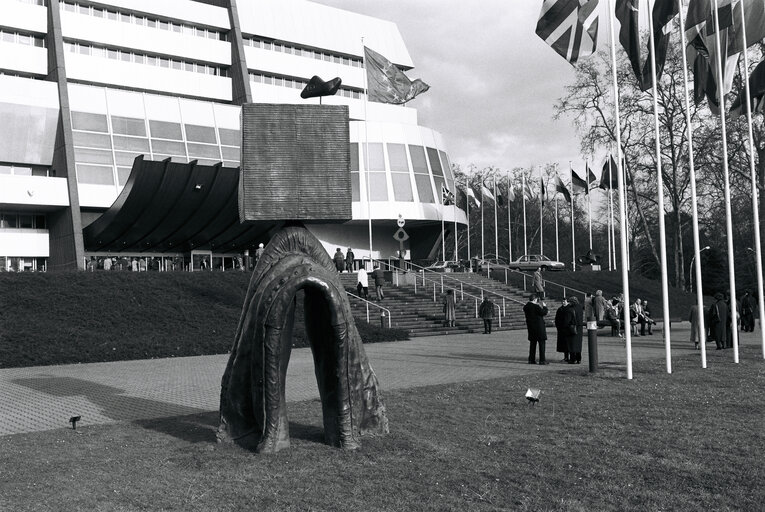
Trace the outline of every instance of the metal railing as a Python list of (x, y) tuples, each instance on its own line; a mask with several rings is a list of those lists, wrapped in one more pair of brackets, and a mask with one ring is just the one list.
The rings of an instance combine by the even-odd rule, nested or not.
[[(502, 265), (491, 265), (487, 264), (486, 267), (481, 269), (479, 273), (486, 271), (488, 278), (495, 279), (492, 274), (492, 270), (499, 271), (504, 273), (504, 280), (505, 284), (510, 284), (509, 276), (515, 275), (519, 282), (522, 278), (521, 286), (525, 292), (527, 289), (527, 279), (529, 284), (533, 283), (533, 276), (523, 271), (506, 267)], [(569, 286), (565, 285), (543, 278), (543, 285), (546, 289), (548, 285), (561, 289), (563, 299), (570, 295), (581, 295), (583, 298), (590, 294), (588, 292)]]
[(384, 317), (387, 311), (388, 324), (388, 328), (391, 328), (392, 325), (391, 314), (390, 310), (386, 308), (372, 302), (368, 300), (346, 291), (347, 295), (363, 302), (366, 306), (366, 317), (367, 323), (371, 323), (370, 320), (370, 312), (369, 307), (370, 305), (379, 309), (383, 311), (382, 316)]

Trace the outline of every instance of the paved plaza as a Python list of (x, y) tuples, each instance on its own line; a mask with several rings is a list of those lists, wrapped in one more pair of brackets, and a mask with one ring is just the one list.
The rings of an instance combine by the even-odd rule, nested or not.
[[(81, 416), (80, 426), (186, 415), (215, 411), (219, 406), (220, 382), (228, 359), (227, 355), (193, 357), (6, 369), (0, 370), (0, 436), (70, 427), (68, 421), (71, 416)], [(586, 372), (588, 367), (587, 340), (585, 335), (582, 365), (563, 365), (555, 349), (555, 339), (548, 340), (546, 353), (550, 365), (528, 365), (526, 331), (499, 331), (490, 335), (462, 334), (418, 338), (408, 341), (365, 345), (365, 349), (384, 391), (389, 390), (554, 371)], [(305, 348), (292, 350), (287, 379), (287, 400), (292, 402), (319, 398), (310, 350)], [(599, 361), (601, 366), (610, 370), (625, 368), (626, 355), (623, 340), (602, 335), (598, 341)], [(664, 340), (658, 329), (653, 336), (633, 338), (633, 360), (657, 359), (657, 364), (664, 365)], [(673, 356), (696, 352), (688, 341), (688, 323), (672, 325)], [(742, 342), (755, 349), (759, 333), (742, 333)], [(714, 344), (708, 344), (706, 349), (713, 350)], [(549, 336), (555, 329), (548, 329)]]

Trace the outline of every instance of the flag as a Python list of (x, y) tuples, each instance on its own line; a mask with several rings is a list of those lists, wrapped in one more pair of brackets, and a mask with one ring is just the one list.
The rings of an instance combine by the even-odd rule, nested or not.
[(456, 190), (456, 204), (458, 208), (464, 211), (467, 210), (467, 196), (460, 188), (455, 186)]
[[(618, 168), (611, 154), (606, 159), (606, 160), (603, 166), (600, 181), (599, 188), (606, 190), (607, 189), (618, 189)], [(609, 176), (609, 163), (611, 167)]]
[[(751, 101), (751, 109), (752, 113), (765, 110), (765, 59), (757, 65), (749, 78), (749, 93)], [(730, 113), (732, 118), (736, 118), (741, 115), (746, 113), (746, 101), (744, 97), (746, 91), (743, 89), (732, 104)]]
[(537, 196), (537, 193), (534, 192), (529, 182), (525, 182), (525, 185), (524, 196), (526, 200), (530, 201), (534, 200)]
[(515, 201), (516, 197), (512, 187), (508, 181), (507, 194), (508, 198), (508, 202), (512, 202)]
[(545, 205), (544, 204), (546, 200), (546, 188), (543, 180), (541, 176), (540, 177), (540, 197), (541, 205)]
[(455, 198), (453, 193), (448, 189), (446, 185), (442, 183), (441, 185), (442, 203), (444, 205), (453, 205)]
[(385, 103), (402, 104), (413, 99), (417, 95), (428, 90), (430, 86), (419, 79), (412, 81), (397, 67), (387, 59), (371, 49), (364, 47), (365, 64), (367, 75), (367, 94), (370, 101)]
[(620, 24), (619, 37), (619, 42), (626, 51), (635, 75), (641, 83), (641, 90), (642, 88), (641, 52), (640, 47), (639, 18), (639, 0), (616, 0), (615, 7), (615, 15)]
[(486, 186), (485, 181), (486, 180), (482, 180), (481, 190), (484, 197), (486, 197), (491, 200), (495, 202), (495, 198), (490, 189)]
[(588, 180), (588, 185), (592, 185), (593, 183), (597, 183), (598, 179), (595, 175), (592, 170), (586, 162), (586, 166), (588, 177), (587, 182)]
[(744, 24), (740, 18), (741, 14), (740, 6), (736, 5), (730, 45), (728, 49), (728, 55), (739, 53), (749, 47), (765, 38), (765, 3), (761, 0), (740, 0), (744, 2), (744, 12), (746, 39), (746, 44), (744, 47), (743, 34)]
[[(556, 175), (555, 180), (555, 188), (557, 192), (559, 192), (563, 195), (567, 202), (571, 202), (571, 195), (569, 191), (558, 175)], [(572, 173), (573, 175), (573, 170)]]
[(597, 0), (544, 0), (535, 33), (571, 64), (576, 63), (578, 59), (590, 56), (596, 51), (598, 26)]
[(467, 191), (468, 197), (472, 199), (475, 203), (478, 208), (482, 207), (481, 206), (481, 202), (477, 199), (475, 193), (470, 185), (467, 185)]
[(497, 205), (502, 206), (504, 206), (506, 198), (502, 191), (500, 183), (500, 187), (496, 189), (497, 195), (496, 193), (496, 197)]
[(571, 171), (572, 175), (572, 190), (575, 194), (578, 191), (583, 191), (588, 195), (589, 189), (587, 182), (583, 179), (572, 169)]

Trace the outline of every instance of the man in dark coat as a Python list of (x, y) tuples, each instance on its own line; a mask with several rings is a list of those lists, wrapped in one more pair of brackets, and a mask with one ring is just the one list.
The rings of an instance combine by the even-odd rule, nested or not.
[(374, 280), (377, 301), (382, 301), (384, 298), (383, 286), (384, 284), (384, 272), (379, 265), (376, 265), (372, 273), (372, 276)]
[(355, 256), (351, 248), (349, 247), (346, 253), (345, 258), (345, 266), (348, 273), (351, 273), (355, 271), (354, 268), (354, 264)]
[(555, 317), (555, 326), (557, 331), (556, 350), (564, 354), (563, 362), (569, 362), (569, 338), (575, 335), (575, 330), (573, 312), (569, 307), (568, 300), (564, 298), (561, 306), (557, 309)]
[(569, 364), (577, 364), (581, 363), (582, 340), (583, 334), (583, 309), (576, 296), (569, 297), (569, 309), (573, 318), (575, 334), (569, 339), (568, 352), (569, 350)]
[(755, 327), (755, 319), (754, 314), (757, 304), (752, 294), (751, 290), (747, 290), (740, 301), (741, 307), (741, 320), (742, 330), (745, 332), (753, 332)]
[(724, 295), (719, 292), (714, 295), (715, 302), (710, 306), (708, 314), (709, 318), (710, 336), (716, 342), (716, 350), (722, 350), (725, 346), (727, 335), (726, 328), (728, 311), (728, 307), (724, 300)]
[(484, 327), (484, 334), (491, 334), (492, 330), (492, 322), (494, 315), (494, 303), (490, 300), (488, 296), (484, 296), (483, 301), (479, 308), (479, 316), (483, 319)]
[(336, 268), (339, 273), (342, 273), (345, 268), (345, 258), (340, 248), (337, 248), (336, 252), (333, 258)]
[(546, 331), (544, 317), (548, 313), (548, 309), (545, 303), (541, 301), (536, 293), (530, 296), (529, 300), (523, 308), (527, 325), (529, 345), (529, 353), (528, 364), (535, 364), (537, 343), (539, 346), (539, 364), (544, 365), (548, 364), (545, 359), (545, 348), (547, 336)]

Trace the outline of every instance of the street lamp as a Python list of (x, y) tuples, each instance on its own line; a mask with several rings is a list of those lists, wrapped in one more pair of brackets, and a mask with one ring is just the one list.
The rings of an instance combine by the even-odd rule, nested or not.
[[(694, 276), (693, 268), (695, 257), (695, 253), (691, 260), (690, 267), (690, 290), (693, 294), (694, 289), (693, 286), (693, 274)], [(699, 255), (704, 251), (710, 249), (710, 246), (706, 246), (699, 250)]]

